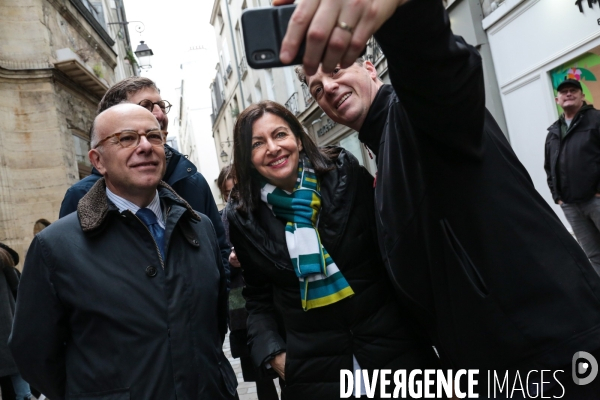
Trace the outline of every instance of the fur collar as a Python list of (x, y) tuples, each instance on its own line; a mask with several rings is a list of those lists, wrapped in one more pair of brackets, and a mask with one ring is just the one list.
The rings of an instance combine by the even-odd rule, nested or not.
[[(88, 232), (92, 231), (100, 227), (106, 218), (109, 212), (117, 209), (114, 205), (108, 201), (106, 194), (106, 186), (105, 179), (101, 178), (95, 183), (89, 191), (79, 202), (77, 208), (77, 212), (83, 232)], [(176, 203), (186, 208), (190, 213), (193, 219), (200, 220), (201, 218), (184, 199), (179, 196), (167, 183), (161, 180), (158, 186), (159, 196), (162, 198), (166, 197), (171, 201)]]

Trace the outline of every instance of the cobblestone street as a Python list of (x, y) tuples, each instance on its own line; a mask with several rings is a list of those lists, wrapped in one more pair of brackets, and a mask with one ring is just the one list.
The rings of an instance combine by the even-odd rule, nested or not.
[[(240, 400), (258, 400), (255, 383), (253, 382), (244, 382), (243, 380), (240, 362), (240, 360), (232, 358), (231, 356), (229, 340), (229, 332), (225, 339), (223, 349), (226, 356), (230, 362), (236, 374), (238, 381), (238, 392)], [(275, 380), (275, 384), (279, 394), (280, 392), (280, 388), (277, 380)]]

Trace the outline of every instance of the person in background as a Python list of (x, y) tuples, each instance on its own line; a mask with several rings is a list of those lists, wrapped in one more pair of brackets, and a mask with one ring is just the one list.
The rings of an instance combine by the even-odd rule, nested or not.
[(580, 82), (573, 79), (566, 79), (557, 86), (556, 103), (565, 111), (554, 124), (549, 127), (545, 147), (545, 168), (547, 175), (547, 181), (555, 203), (560, 205), (580, 244), (598, 274), (600, 274), (600, 144), (598, 133), (600, 126), (600, 111), (585, 102), (585, 96)]
[(4, 378), (1, 386), (2, 400), (27, 400), (31, 398), (31, 393), (29, 385), (21, 376), (8, 347), (8, 340), (11, 330), (15, 309), (15, 304), (20, 275), (16, 267), (19, 261), (19, 256), (13, 249), (3, 243), (0, 243), (0, 355), (0, 377)]
[[(244, 382), (255, 382), (258, 400), (279, 400), (273, 377), (268, 375), (264, 376), (252, 363), (249, 347), (247, 343), (247, 320), (248, 314), (245, 307), (245, 301), (242, 294), (244, 283), (241, 266), (233, 248), (229, 258), (230, 267), (229, 298), (229, 325), (230, 333), (229, 337), (231, 354), (233, 358), (239, 358)], [(234, 186), (234, 178), (231, 173), (232, 165), (223, 167), (216, 181), (223, 200), (227, 204), (231, 192)], [(221, 212), (227, 239), (229, 243), (229, 225), (226, 217), (225, 208)]]
[[(319, 150), (293, 114), (282, 105), (268, 100), (247, 107), (237, 119), (234, 131), (234, 173), (236, 184), (226, 208), (230, 229), (230, 238), (243, 269), (246, 286), (243, 292), (248, 312), (248, 332), (253, 362), (261, 371), (272, 367), (285, 381), (284, 395), (287, 400), (332, 400), (340, 397), (340, 370), (375, 369), (405, 370), (438, 368), (438, 360), (431, 347), (422, 341), (420, 328), (394, 297), (377, 244), (373, 198), (373, 178), (348, 151), (338, 147)], [(286, 335), (284, 340), (279, 331), (278, 316), (282, 316)]]
[[(208, 216), (213, 224), (219, 241), (223, 264), (227, 266), (229, 252), (219, 214), (209, 186), (204, 177), (187, 157), (165, 143), (164, 145), (167, 165), (163, 179), (169, 185), (185, 200), (191, 205), (193, 209)], [(98, 106), (97, 114), (113, 106), (124, 102), (137, 104), (151, 112), (156, 118), (165, 133), (168, 129), (168, 113), (172, 105), (162, 98), (159, 90), (153, 81), (145, 77), (136, 77), (125, 78), (113, 86), (105, 93)], [(75, 184), (68, 189), (62, 202), (59, 217), (61, 218), (75, 211), (79, 201), (101, 177), (100, 173), (94, 168), (91, 174)]]

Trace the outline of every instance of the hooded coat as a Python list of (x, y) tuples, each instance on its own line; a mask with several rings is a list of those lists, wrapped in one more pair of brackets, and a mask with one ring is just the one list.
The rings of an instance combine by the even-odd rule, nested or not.
[(179, 400), (223, 400), (236, 398), (236, 377), (222, 350), (226, 327), (226, 280), (213, 227), (206, 215), (198, 214), (164, 182), (159, 183), (158, 191), (165, 214), (165, 261), (163, 261), (148, 228), (129, 210), (122, 213), (107, 199), (105, 181), (102, 177), (79, 203), (77, 212), (58, 220), (35, 237), (29, 250), (21, 281), (10, 347), (23, 378), (51, 399), (104, 400), (142, 399)]
[[(353, 296), (327, 306), (303, 311), (300, 298), (299, 281), (293, 269), (287, 248), (284, 230), (286, 223), (275, 217), (263, 201), (247, 216), (236, 210), (238, 204), (234, 194), (227, 207), (227, 215), (230, 226), (230, 237), (242, 266), (246, 287), (244, 291), (248, 313), (248, 338), (254, 363), (264, 369), (266, 363), (280, 352), (286, 352), (284, 396), (288, 400), (332, 400), (340, 397), (340, 369), (353, 370), (353, 354), (362, 368), (368, 370), (387, 368), (391, 370), (438, 367), (438, 360), (431, 347), (422, 342), (419, 327), (395, 299), (378, 250), (373, 209), (373, 178), (349, 152), (342, 150), (335, 162), (335, 168), (320, 177), (322, 206), (319, 216), (318, 231), (323, 244), (355, 293)], [(283, 318), (286, 340), (278, 329), (278, 316)]]

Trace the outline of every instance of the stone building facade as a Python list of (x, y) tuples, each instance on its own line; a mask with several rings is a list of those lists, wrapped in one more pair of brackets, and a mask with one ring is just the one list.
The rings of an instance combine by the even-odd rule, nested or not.
[(34, 234), (58, 218), (58, 213), (65, 191), (74, 183), (91, 171), (87, 155), (89, 148), (89, 131), (98, 102), (111, 84), (136, 73), (128, 35), (122, 1), (114, 0), (1, 0), (0, 5), (0, 122), (0, 240), (15, 249), (23, 259)]

